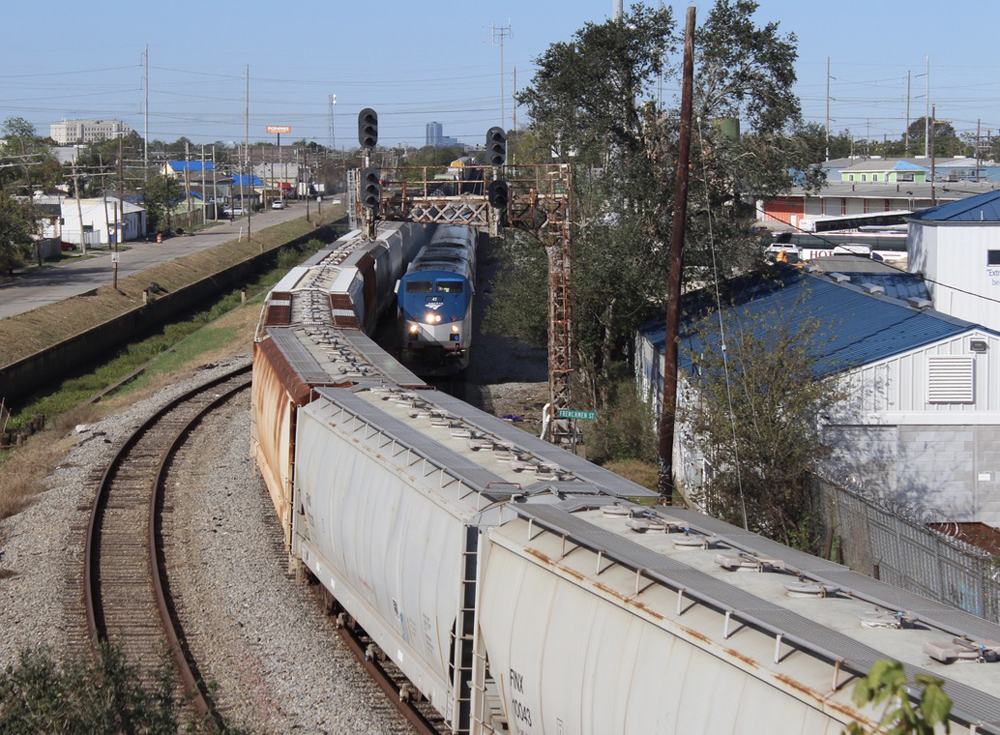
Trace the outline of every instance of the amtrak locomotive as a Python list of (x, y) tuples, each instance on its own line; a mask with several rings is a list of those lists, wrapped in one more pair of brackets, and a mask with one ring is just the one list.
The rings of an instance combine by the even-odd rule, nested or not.
[(441, 375), (459, 372), (468, 366), (472, 336), (472, 310), (475, 282), (477, 231), (472, 227), (449, 225), (437, 228), (429, 243), (413, 261), (399, 283), (397, 297), (401, 333), (402, 361), (416, 373), (426, 375)]

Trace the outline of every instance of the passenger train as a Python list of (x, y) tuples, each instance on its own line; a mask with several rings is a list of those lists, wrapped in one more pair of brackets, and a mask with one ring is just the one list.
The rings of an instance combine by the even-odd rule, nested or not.
[(451, 733), (539, 735), (654, 733), (837, 734), (854, 721), (874, 731), (882, 710), (853, 702), (853, 685), (881, 658), (901, 660), (911, 681), (920, 673), (940, 677), (953, 705), (948, 722), (953, 733), (1000, 732), (1000, 626), (691, 511), (654, 505), (656, 494), (430, 387), (365, 335), (377, 312), (391, 303), (392, 286), (427, 238), (417, 225), (383, 224), (374, 243), (351, 232), (290, 273), (267, 297), (253, 347), (252, 450), (279, 517), (291, 563), (315, 579), (335, 598), (344, 621), (358, 623), (444, 718)]
[(428, 375), (453, 374), (465, 369), (469, 363), (472, 338), (472, 311), (475, 292), (476, 253), (478, 234), (473, 227), (444, 225), (437, 227), (429, 243), (413, 261), (399, 283), (397, 299), (401, 336), (402, 362), (419, 374)]

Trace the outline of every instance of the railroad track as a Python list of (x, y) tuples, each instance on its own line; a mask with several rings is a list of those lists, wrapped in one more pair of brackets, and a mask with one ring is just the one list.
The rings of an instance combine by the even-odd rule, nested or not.
[(91, 645), (96, 655), (102, 642), (119, 643), (130, 664), (138, 667), (143, 680), (151, 682), (167, 651), (173, 656), (178, 682), (201, 715), (213, 717), (221, 724), (203, 684), (195, 675), (196, 667), (188, 658), (182, 632), (176, 625), (164, 568), (158, 513), (163, 504), (163, 480), (172, 458), (188, 433), (208, 413), (240, 391), (249, 388), (251, 379), (250, 366), (244, 366), (214, 379), (174, 399), (146, 421), (124, 443), (101, 477), (88, 525), (84, 558), (84, 596)]

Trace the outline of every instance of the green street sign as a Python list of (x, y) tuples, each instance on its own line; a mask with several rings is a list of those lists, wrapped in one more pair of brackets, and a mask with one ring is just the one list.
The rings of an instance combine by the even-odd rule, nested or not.
[(562, 418), (589, 420), (596, 420), (596, 412), (579, 410), (563, 409), (557, 409), (557, 418), (564, 419)]

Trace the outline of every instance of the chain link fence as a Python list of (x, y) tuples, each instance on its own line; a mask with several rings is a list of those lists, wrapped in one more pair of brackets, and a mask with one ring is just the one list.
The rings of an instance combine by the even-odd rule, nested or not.
[[(868, 491), (860, 484), (814, 476), (815, 500), (826, 527), (839, 544), (838, 558), (854, 570), (935, 600), (950, 604), (995, 623), (1000, 623), (1000, 558), (950, 535), (928, 528), (927, 523), (940, 521), (940, 516), (923, 507), (892, 502)], [(954, 524), (954, 534), (959, 532), (958, 524)]]

